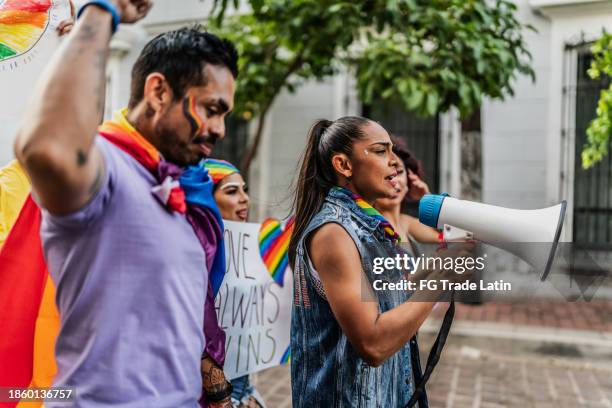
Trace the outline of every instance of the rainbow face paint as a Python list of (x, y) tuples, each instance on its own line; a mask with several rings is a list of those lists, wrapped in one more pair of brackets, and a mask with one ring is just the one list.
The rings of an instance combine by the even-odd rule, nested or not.
[(204, 123), (198, 115), (196, 109), (196, 104), (195, 97), (189, 96), (183, 100), (183, 112), (185, 116), (190, 123), (192, 128), (193, 136), (196, 137), (201, 134), (204, 126)]

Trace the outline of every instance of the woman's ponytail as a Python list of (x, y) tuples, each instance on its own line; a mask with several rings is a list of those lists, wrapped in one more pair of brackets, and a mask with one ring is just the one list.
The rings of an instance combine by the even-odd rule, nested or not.
[(298, 177), (294, 184), (294, 195), (292, 209), (295, 215), (295, 225), (289, 245), (289, 259), (291, 267), (295, 267), (297, 244), (305, 231), (310, 221), (320, 209), (330, 188), (337, 184), (337, 176), (331, 163), (333, 153), (344, 153), (350, 156), (352, 151), (353, 141), (362, 137), (362, 127), (369, 122), (367, 118), (352, 116), (350, 117), (343, 117), (334, 121), (324, 120), (317, 120), (308, 132), (306, 149), (302, 155), (299, 168)]
[(321, 206), (330, 186), (321, 185), (322, 177), (320, 166), (322, 162), (320, 149), (321, 141), (326, 131), (333, 123), (332, 121), (321, 119), (313, 124), (308, 133), (306, 148), (302, 155), (297, 179), (294, 185), (294, 195), (292, 207), (295, 217), (295, 226), (291, 237), (288, 251), (290, 264), (294, 269), (298, 239), (307, 227), (308, 223)]

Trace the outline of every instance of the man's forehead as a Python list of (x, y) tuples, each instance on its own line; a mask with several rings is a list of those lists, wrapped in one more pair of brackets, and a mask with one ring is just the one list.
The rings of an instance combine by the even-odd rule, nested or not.
[(206, 64), (203, 70), (204, 77), (206, 80), (206, 87), (210, 87), (212, 85), (219, 88), (228, 88), (233, 92), (235, 84), (235, 80), (231, 72), (227, 67), (218, 65)]
[(223, 100), (230, 110), (233, 108), (233, 103), (235, 87), (235, 80), (229, 69), (223, 66), (219, 66), (210, 64), (206, 64), (203, 69), (206, 80), (206, 85), (192, 87), (191, 91), (196, 94), (199, 98), (206, 100), (216, 101)]

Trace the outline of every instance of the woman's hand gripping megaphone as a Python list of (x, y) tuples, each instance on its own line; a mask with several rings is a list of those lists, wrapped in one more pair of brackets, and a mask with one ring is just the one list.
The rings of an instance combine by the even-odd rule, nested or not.
[[(422, 255), (418, 266), (413, 273), (406, 277), (407, 279), (416, 283), (416, 290), (411, 299), (415, 301), (438, 301), (450, 286), (454, 287), (465, 282), (470, 280), (473, 276), (474, 268), (464, 267), (469, 264), (466, 259), (474, 259), (475, 242), (463, 242), (461, 243), (451, 243), (440, 247), (431, 254), (426, 256)], [(474, 260), (470, 263), (474, 264)]]

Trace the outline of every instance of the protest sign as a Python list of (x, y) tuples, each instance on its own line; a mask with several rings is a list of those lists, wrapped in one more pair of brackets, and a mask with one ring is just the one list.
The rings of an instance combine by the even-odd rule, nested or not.
[(290, 324), (293, 293), (293, 279), (291, 270), (287, 265), (287, 249), (292, 223), (282, 226), (277, 220), (268, 220), (262, 224), (225, 221), (226, 275), (215, 301), (219, 323), (226, 333), (226, 357), (224, 370), (228, 378), (234, 378), (288, 362), (290, 354), (289, 347)]
[(22, 118), (22, 114), (31, 96), (36, 82), (55, 51), (59, 45), (59, 39), (56, 30), (60, 22), (70, 18), (71, 12), (69, 0), (40, 0), (32, 1), (10, 0), (0, 0), (0, 96), (0, 164), (6, 163), (12, 156), (12, 143), (15, 132)]

